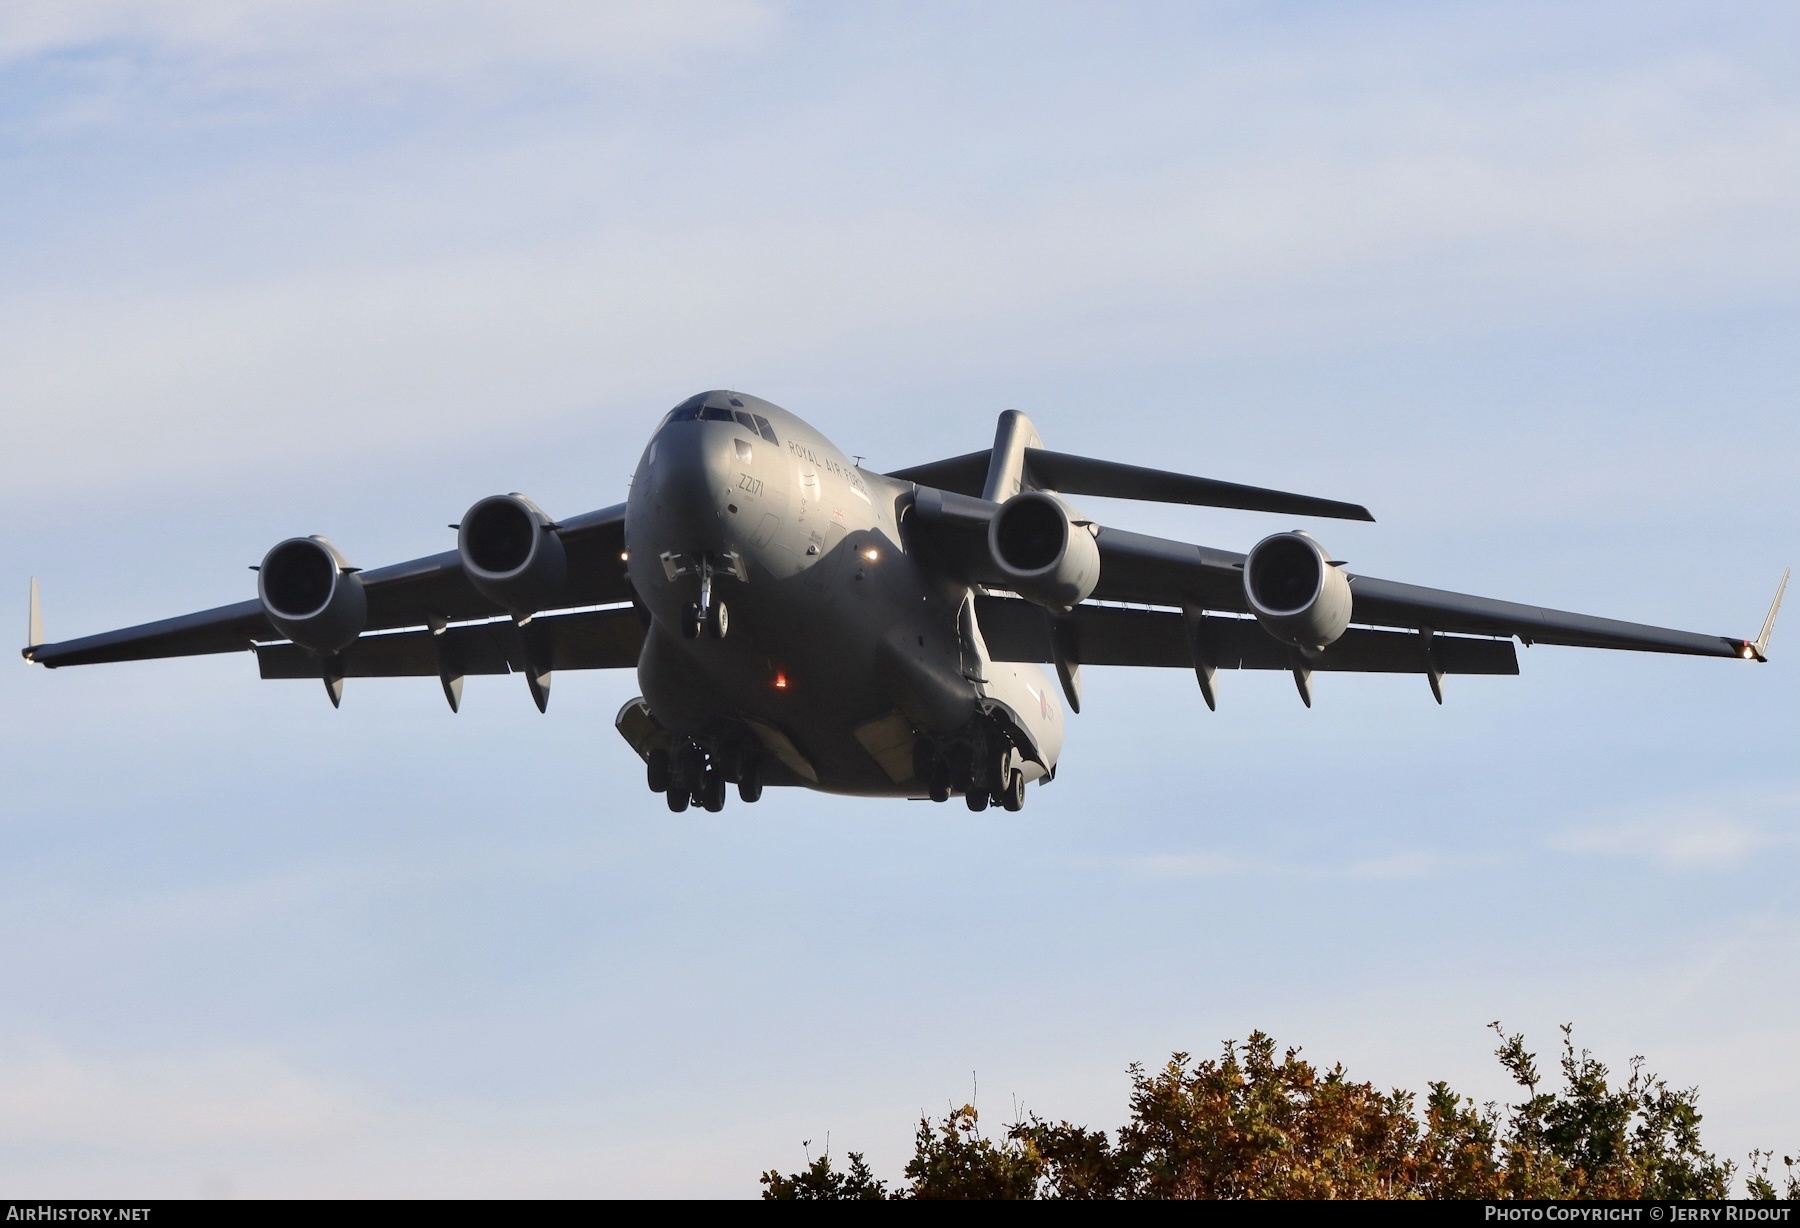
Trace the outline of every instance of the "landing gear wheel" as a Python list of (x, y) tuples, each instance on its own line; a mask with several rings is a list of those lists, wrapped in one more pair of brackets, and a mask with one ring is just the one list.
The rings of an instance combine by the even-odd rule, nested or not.
[(671, 763), (670, 788), (682, 790), (698, 797), (706, 765), (706, 758), (703, 749), (691, 741), (684, 740), (676, 747)]
[(701, 787), (697, 792), (696, 799), (708, 812), (717, 813), (723, 810), (726, 800), (726, 782), (722, 774), (715, 768), (709, 768), (705, 774)]
[(690, 797), (687, 791), (681, 788), (671, 786), (666, 793), (666, 799), (669, 810), (676, 813), (683, 812), (689, 807)]
[(1003, 748), (988, 760), (985, 775), (986, 787), (997, 804), (1005, 794), (1009, 781), (1008, 772), (1010, 761), (1010, 750)]
[(740, 768), (737, 786), (740, 800), (747, 804), (757, 802), (760, 798), (763, 788), (761, 777), (760, 764), (752, 758)]
[(670, 782), (670, 755), (666, 749), (658, 748), (650, 751), (646, 758), (647, 780), (649, 789), (653, 792), (662, 793), (668, 790)]
[(951, 792), (951, 787), (948, 781), (941, 779), (937, 779), (932, 781), (929, 787), (929, 796), (933, 802), (940, 803), (947, 801)]
[(729, 615), (727, 605), (722, 601), (715, 601), (705, 615), (704, 621), (706, 632), (712, 639), (722, 640), (727, 637), (729, 626)]
[(981, 789), (973, 789), (965, 794), (965, 800), (969, 810), (973, 812), (985, 811), (989, 803), (989, 798), (987, 792)]
[(1013, 768), (1006, 787), (998, 799), (1006, 811), (1015, 812), (1022, 810), (1026, 796), (1026, 786), (1022, 771)]
[(684, 606), (681, 621), (681, 629), (683, 637), (687, 639), (693, 639), (698, 638), (702, 624), (702, 617), (698, 603), (689, 603)]

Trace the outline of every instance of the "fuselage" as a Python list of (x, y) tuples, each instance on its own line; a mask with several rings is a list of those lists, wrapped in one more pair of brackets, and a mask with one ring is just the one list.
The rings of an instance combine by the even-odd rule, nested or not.
[[(1052, 683), (1036, 665), (990, 662), (971, 613), (969, 587), (930, 570), (908, 550), (906, 522), (914, 487), (861, 469), (811, 426), (769, 402), (724, 390), (691, 398), (660, 423), (634, 472), (624, 528), (631, 582), (651, 619), (637, 673), (645, 701), (670, 733), (698, 740), (753, 736), (768, 748), (786, 739), (801, 759), (791, 783), (854, 794), (923, 796), (927, 786), (914, 769), (915, 742), (951, 745), (998, 703), (1030, 733), (1038, 761), (1018, 761), (1028, 781), (1052, 772), (1063, 741), (1061, 703)], [(683, 627), (704, 595), (726, 606), (730, 622), (722, 639)]]

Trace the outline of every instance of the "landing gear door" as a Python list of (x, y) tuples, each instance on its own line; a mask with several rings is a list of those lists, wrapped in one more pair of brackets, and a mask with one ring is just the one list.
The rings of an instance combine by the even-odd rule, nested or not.
[(986, 682), (989, 655), (976, 618), (973, 593), (964, 599), (958, 615), (959, 642), (961, 651), (963, 676), (971, 682), (981, 684)]

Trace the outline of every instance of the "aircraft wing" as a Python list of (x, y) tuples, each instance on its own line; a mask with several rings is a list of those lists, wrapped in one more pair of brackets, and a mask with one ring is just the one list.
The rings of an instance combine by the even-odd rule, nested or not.
[[(1723, 657), (1748, 656), (1754, 641), (1652, 626), (1423, 587), (1349, 572), (1354, 624), (1451, 633), (1518, 638), (1520, 642)], [(1097, 599), (1167, 605), (1192, 605), (1207, 609), (1248, 613), (1241, 575), (1245, 556), (1184, 543), (1103, 528), (1098, 536), (1103, 572), (1095, 595)]]
[[(24, 650), (25, 659), (51, 667), (242, 651), (284, 638), (268, 621), (258, 600), (253, 599), (222, 607), (63, 642), (31, 645)], [(492, 618), (505, 612), (477, 592), (464, 574), (459, 556), (454, 550), (359, 573), (368, 599), (367, 632)], [(622, 564), (624, 507), (618, 505), (559, 522), (556, 528), (569, 560), (569, 584), (561, 605), (567, 608), (628, 602), (633, 597)], [(308, 677), (317, 677), (316, 659)]]
[[(1774, 611), (1762, 637), (1752, 640), (1663, 628), (1423, 587), (1349, 573), (1354, 627), (1430, 630), (1441, 640), (1443, 634), (1514, 638), (1522, 642), (1722, 657), (1760, 657)], [(1097, 525), (1101, 575), (1090, 601), (1237, 614), (1250, 613), (1243, 586), (1244, 554)], [(1008, 582), (989, 557), (986, 526), (1000, 505), (960, 494), (921, 487), (915, 495), (916, 532), (927, 555), (977, 584), (1004, 589)], [(1190, 657), (1177, 660), (1132, 661), (1136, 664), (1190, 664)], [(1042, 660), (1041, 655), (1013, 659)]]

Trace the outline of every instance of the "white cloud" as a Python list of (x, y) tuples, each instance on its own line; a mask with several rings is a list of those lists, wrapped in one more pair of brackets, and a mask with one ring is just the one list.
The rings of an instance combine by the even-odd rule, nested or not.
[(1647, 816), (1601, 823), (1568, 831), (1551, 838), (1550, 846), (1558, 851), (1644, 859), (1678, 870), (1723, 869), (1742, 865), (1755, 853), (1800, 847), (1800, 800), (1783, 795), (1767, 796), (1738, 796), (1680, 803)]
[[(336, 262), (272, 274), (242, 270), (209, 287), (22, 292), (1, 300), (0, 379), (14, 414), (57, 424), (66, 452), (11, 452), (0, 466), (0, 486), (16, 494), (118, 480), (133, 471), (188, 472), (276, 450), (303, 457), (337, 451), (345, 437), (370, 450), (562, 413), (577, 405), (637, 401), (646, 415), (704, 373), (856, 365), (866, 371), (927, 360), (941, 376), (964, 368), (1066, 361), (1080, 352), (1141, 353), (1304, 344), (1304, 338), (1434, 326), (1482, 298), (1479, 315), (1568, 311), (1585, 301), (1681, 281), (1757, 283), (1785, 277), (1800, 253), (1732, 237), (1738, 221), (1775, 205), (1800, 209), (1800, 181), (1775, 169), (1800, 162), (1800, 138), (1775, 130), (1733, 146), (1622, 154), (1588, 167), (1479, 165), (1420, 152), (1367, 166), (1296, 163), (1218, 168), (1210, 178), (1187, 171), (1149, 186), (1101, 186), (1000, 221), (936, 211), (877, 209), (854, 217), (784, 216), (762, 207), (690, 221), (601, 220), (593, 231), (543, 243), (520, 234), (496, 246), (420, 259)], [(1072, 344), (1046, 355), (1049, 336)]]
[(59, 1049), (42, 1049), (0, 1062), (0, 1140), (15, 1145), (64, 1145), (172, 1152), (229, 1141), (301, 1144), (335, 1137), (370, 1125), (370, 1112), (350, 1096), (263, 1054), (221, 1055), (190, 1063), (163, 1061), (135, 1064), (100, 1064)]
[(768, 1113), (740, 1112), (725, 1126), (686, 1113), (645, 1132), (664, 1105), (621, 1105), (589, 1092), (594, 1104), (540, 1099), (527, 1109), (509, 1101), (398, 1098), (341, 1080), (322, 1078), (268, 1052), (210, 1053), (122, 1058), (14, 1043), (0, 1063), (0, 1183), (24, 1197), (444, 1197), (745, 1196), (767, 1160), (771, 1122)]
[(1252, 864), (1239, 859), (1218, 854), (1202, 853), (1183, 854), (1156, 854), (1120, 859), (1114, 864), (1123, 864), (1129, 871), (1153, 880), (1184, 880), (1188, 879), (1236, 877), (1256, 872)]
[(1208, 852), (1154, 854), (1105, 859), (1105, 863), (1123, 867), (1128, 873), (1155, 881), (1174, 881), (1216, 878), (1256, 878), (1382, 880), (1417, 879), (1475, 863), (1481, 859), (1421, 850), (1375, 858), (1361, 859), (1339, 865), (1322, 865), (1295, 861), (1250, 859)]
[[(1789, 104), (1690, 65), (1554, 78), (1529, 91), (1426, 86), (1368, 91), (1328, 107), (1304, 84), (1275, 90), (1282, 120), (1262, 140), (1197, 144), (1183, 113), (1234, 112), (1261, 101), (1283, 73), (1325, 72), (1306, 60), (1267, 62), (1157, 95), (1161, 156), (1076, 174), (1047, 156), (969, 192), (970, 117), (928, 92), (897, 108), (884, 87), (847, 80), (835, 94), (745, 88), (742, 116), (683, 115), (663, 96), (593, 108), (575, 100), (513, 130), (503, 122), (448, 147), (394, 136), (403, 158), (348, 151), (295, 165), (197, 163), (150, 225), (92, 185), (72, 207), (98, 212), (44, 251), (28, 230), (12, 239), (24, 274), (0, 289), (0, 377), (10, 419), (56, 425), (54, 453), (13, 449), (0, 459), (0, 489), (23, 496), (115, 483), (136, 472), (191, 474), (276, 452), (302, 459), (336, 454), (349, 437), (364, 451), (545, 420), (578, 406), (634, 404), (645, 416), (693, 385), (741, 374), (852, 368), (872, 379), (927, 368), (940, 382), (963, 373), (1293, 347), (1577, 315), (1597, 304), (1754, 293), (1790, 285), (1800, 264), (1800, 119)], [(756, 42), (776, 24), (766, 8), (723, 1), (649, 5), (315, 3), (28, 4), (0, 7), (0, 59), (83, 50), (134, 67), (145, 49), (182, 60), (162, 88), (303, 96), (347, 82), (436, 81), (479, 115), (490, 73), (661, 62), (695, 49), (752, 43), (768, 53), (761, 67), (805, 74), (820, 48)], [(109, 107), (104, 73), (73, 105), (135, 123)], [(429, 129), (431, 107), (400, 108), (402, 130)], [(1121, 90), (1119, 121), (1147, 105), (1135, 85)], [(1101, 147), (1112, 138), (1100, 116), (1080, 139)], [(903, 73), (881, 60), (871, 79)]]
[(125, 58), (178, 57), (210, 76), (207, 84), (297, 88), (333, 83), (467, 80), (473, 74), (554, 66), (616, 69), (753, 34), (770, 19), (766, 6), (750, 0), (659, 0), (655, 3), (555, 0), (392, 0), (376, 5), (337, 0), (16, 0), (0, 9), (0, 62), (71, 53)]

